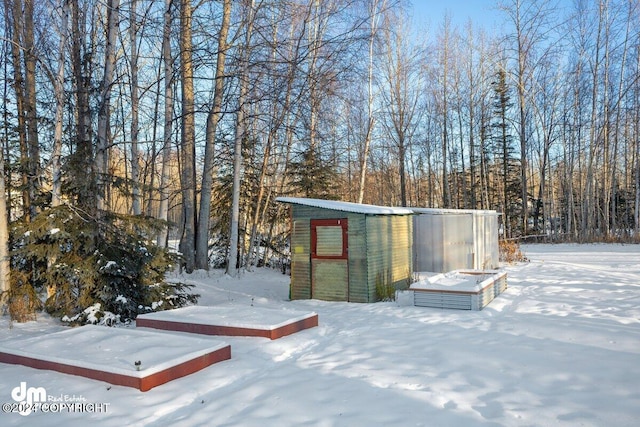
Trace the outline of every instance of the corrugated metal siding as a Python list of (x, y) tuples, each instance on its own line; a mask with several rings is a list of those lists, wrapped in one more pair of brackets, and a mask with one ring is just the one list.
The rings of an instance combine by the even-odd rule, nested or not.
[(347, 260), (338, 260), (312, 259), (312, 294), (314, 299), (330, 301), (347, 301), (348, 272)]
[(470, 310), (472, 309), (472, 294), (459, 294), (440, 292), (430, 292), (414, 291), (414, 305), (416, 306), (438, 308)]
[(498, 296), (508, 288), (507, 281), (507, 276), (506, 272), (502, 272), (504, 273), (500, 275), (496, 278), (493, 288), (494, 294), (494, 296)]
[(291, 235), (291, 278), (290, 295), (291, 299), (307, 299), (311, 298), (311, 282), (310, 249), (311, 235), (310, 222), (308, 218), (302, 218), (296, 211), (296, 206), (293, 206), (292, 234)]
[(477, 264), (474, 268), (481, 269), (493, 269), (499, 267), (499, 248), (498, 241), (499, 237), (498, 224), (498, 215), (477, 215), (476, 220), (478, 225), (478, 229), (476, 233), (477, 239), (478, 253), (479, 255)]
[(443, 213), (424, 213), (414, 216), (414, 265), (416, 271), (446, 272), (459, 269), (490, 269), (499, 268), (497, 215), (483, 212), (465, 211), (456, 212), (452, 211)]
[(491, 302), (495, 297), (494, 286), (490, 286), (477, 294), (474, 299), (474, 305), (473, 310), (481, 310)]
[(417, 215), (413, 217), (414, 233), (414, 267), (416, 271), (424, 271), (439, 272), (437, 265), (441, 265), (442, 261), (441, 255), (443, 252), (443, 240), (444, 242), (443, 230), (439, 216), (423, 214), (425, 215)]
[(343, 249), (343, 230), (341, 226), (316, 226), (317, 240), (316, 254), (320, 256), (338, 256), (342, 255)]
[(443, 244), (443, 265), (442, 272), (450, 271), (463, 268), (473, 268), (473, 246), (474, 242), (473, 233), (473, 214), (468, 214), (456, 215), (442, 215), (443, 225), (442, 223), (444, 237)]
[(349, 247), (349, 297), (348, 301), (364, 303), (369, 302), (368, 297), (367, 269), (366, 256), (366, 230), (365, 215), (349, 215), (348, 239)]
[(413, 233), (411, 216), (367, 216), (366, 218), (368, 281), (368, 294), (369, 302), (376, 302), (376, 284), (380, 282), (385, 285), (392, 285), (399, 289), (406, 289), (410, 283), (412, 272), (412, 239)]

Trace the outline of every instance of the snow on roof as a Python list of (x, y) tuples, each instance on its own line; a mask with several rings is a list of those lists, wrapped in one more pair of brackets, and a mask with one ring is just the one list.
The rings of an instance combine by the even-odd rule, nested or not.
[(279, 197), (275, 200), (278, 202), (303, 205), (326, 209), (363, 214), (378, 215), (409, 215), (415, 213), (411, 208), (391, 207), (387, 207), (372, 205), (338, 201), (307, 198), (287, 197)]
[(456, 214), (465, 214), (488, 215), (502, 215), (499, 213), (494, 210), (485, 210), (463, 209), (456, 209), (434, 208), (419, 208), (413, 207), (409, 209), (411, 209), (414, 213), (419, 214), (431, 214), (435, 215)]

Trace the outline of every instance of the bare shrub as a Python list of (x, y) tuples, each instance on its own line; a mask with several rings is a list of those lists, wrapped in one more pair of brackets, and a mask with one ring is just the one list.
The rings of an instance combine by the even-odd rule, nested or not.
[(499, 253), (500, 261), (507, 263), (524, 262), (528, 261), (528, 260), (521, 251), (520, 247), (518, 242), (514, 240), (499, 240)]

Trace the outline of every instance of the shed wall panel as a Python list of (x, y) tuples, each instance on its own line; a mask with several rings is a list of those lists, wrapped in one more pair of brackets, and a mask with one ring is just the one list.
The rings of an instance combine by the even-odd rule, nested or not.
[(319, 299), (329, 301), (346, 301), (348, 296), (347, 290), (348, 284), (348, 269), (346, 260), (324, 260), (312, 259), (312, 294), (314, 299)]
[(491, 211), (451, 210), (445, 210), (441, 212), (435, 211), (428, 213), (424, 213), (414, 216), (414, 261), (415, 271), (445, 272), (460, 269), (490, 269), (499, 268), (497, 213)]
[(310, 253), (311, 232), (310, 227), (310, 220), (299, 217), (295, 213), (295, 206), (293, 210), (294, 213), (292, 223), (291, 246), (291, 276), (290, 299), (307, 299), (311, 298), (311, 276)]
[(369, 291), (368, 287), (367, 278), (366, 249), (366, 230), (365, 215), (355, 215), (350, 218), (348, 233), (349, 239), (348, 261), (349, 260), (349, 290), (348, 301), (353, 302), (369, 302), (367, 295)]
[(367, 230), (367, 257), (369, 292), (368, 298), (370, 302), (376, 301), (376, 284), (392, 285), (397, 289), (406, 289), (410, 283), (412, 272), (412, 220), (410, 216), (367, 216), (366, 220)]
[(442, 215), (443, 247), (442, 271), (450, 271), (463, 268), (474, 268), (473, 263), (473, 247), (474, 243), (473, 226), (473, 216), (470, 214), (462, 214), (460, 215)]

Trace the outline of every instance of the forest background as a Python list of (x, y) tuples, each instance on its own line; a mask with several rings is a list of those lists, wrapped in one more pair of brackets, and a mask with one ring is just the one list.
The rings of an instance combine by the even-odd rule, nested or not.
[[(36, 294), (46, 288), (52, 311), (77, 312), (99, 297), (102, 302), (122, 296), (121, 289), (108, 292), (64, 261), (73, 252), (77, 263), (100, 251), (87, 267), (120, 279), (120, 288), (137, 281), (144, 264), (111, 264), (115, 251), (122, 260), (142, 250), (159, 277), (175, 259), (139, 243), (154, 241), (160, 250), (179, 240), (180, 262), (186, 271), (225, 266), (229, 274), (283, 255), (289, 224), (287, 207), (274, 201), (280, 195), (325, 198), (382, 205), (498, 210), (501, 214), (501, 238), (512, 240), (538, 235), (553, 241), (638, 241), (640, 224), (640, 5), (637, 0), (497, 0), (493, 9), (498, 27), (487, 29), (471, 20), (457, 26), (449, 14), (431, 19), (435, 27), (417, 31), (410, 4), (401, 0), (103, 0), (2, 0), (0, 21), (1, 95), (0, 114), (0, 225), (0, 292), (33, 302)], [(80, 304), (87, 279), (92, 297)], [(221, 259), (213, 259), (211, 248), (223, 248)], [(61, 281), (74, 283), (75, 288), (56, 288)]]

